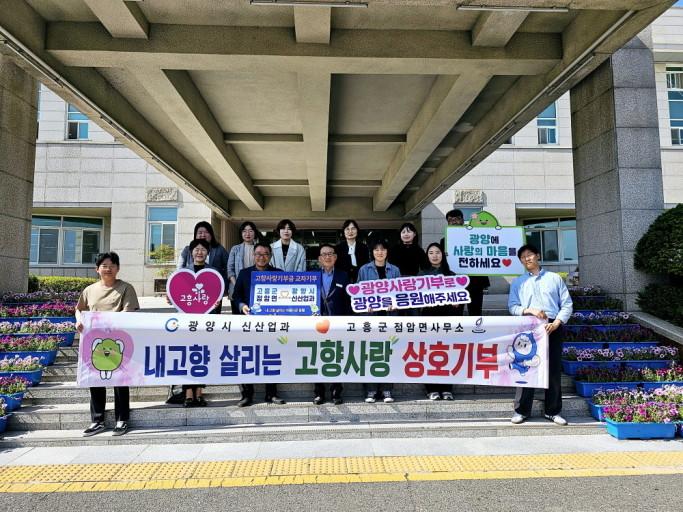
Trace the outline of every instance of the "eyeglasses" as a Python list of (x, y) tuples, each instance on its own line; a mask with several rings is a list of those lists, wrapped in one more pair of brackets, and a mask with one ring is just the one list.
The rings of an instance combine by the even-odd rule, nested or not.
[(332, 252), (329, 252), (325, 253), (320, 253), (320, 256), (323, 257), (329, 257), (336, 256), (336, 253)]
[(270, 253), (256, 253), (255, 251), (254, 256), (257, 257), (269, 257), (270, 255)]

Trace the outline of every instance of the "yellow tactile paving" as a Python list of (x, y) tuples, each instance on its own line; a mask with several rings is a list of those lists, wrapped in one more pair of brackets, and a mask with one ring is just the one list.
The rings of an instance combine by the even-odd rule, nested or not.
[(204, 462), (178, 462), (111, 464), (79, 464), (0, 467), (0, 492), (23, 493), (128, 491), (150, 489), (175, 489), (272, 485), (296, 485), (334, 483), (497, 479), (621, 476), (647, 474), (683, 474), (683, 452), (608, 452), (563, 454), (465, 456), (433, 456), (314, 458)]

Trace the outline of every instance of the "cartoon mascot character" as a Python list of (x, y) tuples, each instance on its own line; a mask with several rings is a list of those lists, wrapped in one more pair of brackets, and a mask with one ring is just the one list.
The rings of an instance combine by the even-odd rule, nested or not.
[(523, 376), (531, 367), (536, 367), (540, 365), (540, 358), (537, 354), (537, 344), (532, 332), (524, 332), (518, 334), (511, 345), (507, 347), (507, 355), (511, 362), (509, 367), (518, 371)]
[(93, 341), (92, 348), (92, 364), (94, 368), (100, 371), (100, 375), (103, 380), (110, 380), (113, 372), (119, 368), (123, 360), (124, 344), (121, 340), (117, 340), (109, 338), (98, 338)]

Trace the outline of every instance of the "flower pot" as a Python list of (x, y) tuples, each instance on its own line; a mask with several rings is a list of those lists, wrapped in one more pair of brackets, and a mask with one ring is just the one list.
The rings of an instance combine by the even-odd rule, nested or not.
[(68, 332), (66, 333), (12, 333), (2, 334), (2, 336), (20, 337), (37, 336), (48, 336), (55, 337), (60, 339), (58, 346), (61, 347), (69, 347), (73, 345), (76, 333), (77, 332)]
[(575, 375), (579, 369), (586, 368), (612, 368), (617, 369), (622, 367), (627, 368), (634, 368), (638, 369), (643, 368), (666, 368), (671, 364), (671, 360), (656, 360), (618, 361), (570, 361), (562, 359), (562, 364), (563, 372), (571, 376)]
[(75, 316), (71, 315), (70, 316), (58, 317), (8, 317), (0, 318), (0, 321), (6, 321), (12, 323), (20, 323), (28, 321), (42, 321), (46, 320), (52, 323), (72, 322), (76, 322)]
[(18, 357), (22, 359), (28, 356), (33, 357), (37, 357), (39, 360), (41, 365), (46, 366), (53, 364), (55, 362), (58, 351), (56, 349), (52, 351), (22, 351), (4, 352), (0, 352), (0, 359), (10, 359), (16, 357)]
[(0, 399), (3, 399), (7, 407), (7, 412), (15, 410), (19, 408), (23, 399), (25, 392), (21, 392), (13, 394), (9, 395), (5, 394), (0, 394)]
[(642, 387), (646, 390), (651, 390), (663, 387), (669, 385), (683, 386), (683, 382), (677, 381), (671, 381), (667, 382), (644, 382)]
[(639, 382), (595, 382), (575, 381), (576, 392), (582, 397), (589, 398), (599, 390), (616, 389), (622, 388), (623, 389), (636, 389), (642, 384)]
[(578, 341), (570, 342), (563, 342), (563, 348), (574, 348), (578, 350), (587, 349), (609, 349), (613, 351), (620, 349), (631, 349), (657, 347), (660, 343), (656, 341), (630, 342), (595, 342), (585, 341), (587, 342)]
[(30, 381), (32, 387), (39, 384), (42, 377), (43, 369), (41, 368), (36, 370), (30, 371), (14, 371), (0, 372), (0, 377), (22, 377)]
[(594, 404), (592, 400), (586, 400), (589, 406), (590, 412), (592, 417), (598, 421), (603, 422), (605, 421), (603, 410), (604, 406), (600, 405)]
[(626, 439), (671, 439), (676, 435), (676, 423), (640, 423), (616, 422), (608, 418), (606, 420), (607, 432), (614, 437), (621, 440)]
[(6, 414), (5, 416), (0, 417), (0, 433), (6, 432), (5, 431), (7, 427), (7, 424), (10, 414)]

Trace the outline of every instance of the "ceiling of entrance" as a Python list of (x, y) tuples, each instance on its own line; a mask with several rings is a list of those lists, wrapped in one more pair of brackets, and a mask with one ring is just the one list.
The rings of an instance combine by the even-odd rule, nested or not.
[(162, 171), (206, 200), (219, 213), (236, 218), (347, 218), (398, 219), (415, 215), (549, 104), (604, 61), (674, 2), (649, 0), (369, 0), (361, 7), (294, 5), (251, 5), (249, 0), (0, 0), (0, 38), (41, 80)]

